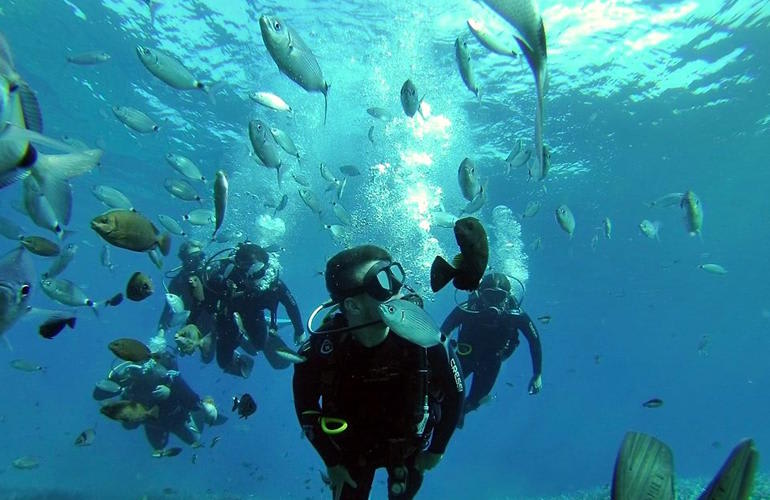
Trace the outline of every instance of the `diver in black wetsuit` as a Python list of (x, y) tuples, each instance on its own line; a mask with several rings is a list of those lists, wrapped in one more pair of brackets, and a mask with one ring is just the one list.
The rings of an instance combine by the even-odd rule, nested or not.
[[(202, 249), (202, 244), (194, 240), (188, 240), (180, 245), (177, 255), (180, 260), (181, 265), (166, 287), (168, 292), (179, 296), (183, 303), (186, 310), (191, 310), (196, 303), (192, 294), (190, 280), (196, 277), (199, 281), (203, 280), (206, 257)], [(174, 326), (180, 326), (172, 324), (173, 316), (170, 310), (168, 303), (166, 303), (158, 323), (158, 330), (159, 334), (164, 333)], [(167, 274), (166, 277), (171, 276)]]
[[(403, 338), (383, 324), (377, 311), (380, 303), (396, 296), (404, 283), (403, 268), (384, 249), (371, 245), (364, 245), (340, 252), (327, 262), (325, 277), (331, 300), (316, 309), (309, 322), (324, 308), (339, 309), (338, 313), (327, 317), (318, 333), (307, 327), (313, 334), (298, 352), (307, 360), (295, 365), (293, 388), (296, 413), (305, 434), (326, 464), (334, 499), (368, 499), (376, 468), (388, 468), (388, 499), (412, 499), (422, 484), (424, 471), (432, 469), (439, 463), (460, 417), (463, 398), (463, 383), (453, 351), (448, 342), (425, 349)], [(401, 297), (421, 303), (417, 295)]]
[[(215, 254), (206, 262), (202, 290), (203, 300), (197, 302), (190, 315), (189, 322), (201, 327), (208, 317), (212, 318), (216, 337), (216, 356), (218, 364), (227, 373), (248, 377), (254, 364), (252, 356), (261, 350), (273, 368), (285, 369), (292, 363), (279, 353), (291, 351), (278, 335), (278, 320), (277, 313), (279, 304), (284, 306), (294, 329), (294, 341), (298, 346), (304, 339), (304, 328), (296, 301), (286, 285), (280, 280), (278, 267), (265, 250), (254, 243), (243, 242), (228, 256), (221, 257), (226, 251)], [(270, 313), (269, 325), (265, 319), (264, 309)], [(242, 348), (247, 354), (235, 351), (238, 347)]]
[(477, 291), (470, 294), (468, 301), (456, 307), (445, 320), (440, 329), (445, 335), (450, 336), (453, 330), (459, 327), (457, 350), (464, 377), (473, 374), (473, 380), (464, 408), (465, 413), (476, 410), (488, 396), (493, 387), (503, 362), (511, 356), (519, 344), (519, 330), (523, 333), (528, 342), (532, 362), (533, 374), (528, 386), (529, 395), (538, 394), (542, 387), (542, 355), (539, 335), (529, 315), (520, 308), (522, 297), (516, 298), (511, 292), (510, 280), (503, 273), (492, 273), (484, 276)]

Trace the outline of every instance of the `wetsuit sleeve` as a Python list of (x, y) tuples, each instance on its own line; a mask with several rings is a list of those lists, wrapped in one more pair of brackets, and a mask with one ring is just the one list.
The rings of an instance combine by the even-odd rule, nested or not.
[(523, 313), (520, 318), (519, 328), (528, 341), (532, 363), (533, 371), (533, 375), (541, 375), (542, 371), (542, 349), (539, 334), (531, 318), (527, 313)]
[(182, 377), (176, 376), (170, 388), (171, 390), (171, 397), (183, 407), (189, 410), (195, 408), (199, 405), (200, 399), (199, 395), (192, 389)]
[[(278, 280), (276, 292), (278, 296), (278, 300), (285, 308), (294, 328), (295, 333), (304, 332), (304, 327), (301, 316), (300, 310), (294, 297), (287, 287), (282, 281)], [(277, 316), (277, 310), (275, 311), (271, 311), (271, 326), (276, 327)]]
[(321, 369), (320, 364), (313, 356), (311, 344), (312, 338), (300, 348), (298, 354), (307, 358), (306, 362), (294, 364), (293, 387), (293, 392), (296, 415), (305, 435), (311, 443), (327, 466), (334, 466), (340, 464), (342, 460), (341, 452), (322, 430), (320, 424), (321, 408), (319, 402), (321, 395)]
[(441, 410), (440, 419), (434, 428), (433, 435), (428, 451), (432, 453), (443, 454), (451, 437), (455, 430), (461, 416), (464, 399), (464, 387), (463, 378), (460, 372), (460, 366), (454, 350), (448, 345), (440, 344), (428, 349), (428, 357), (431, 373), (431, 392), (438, 388), (443, 396), (440, 403)]
[(459, 326), (462, 322), (463, 317), (463, 313), (461, 309), (456, 306), (451, 313), (447, 316), (440, 328), (441, 332), (450, 337), (451, 332)]

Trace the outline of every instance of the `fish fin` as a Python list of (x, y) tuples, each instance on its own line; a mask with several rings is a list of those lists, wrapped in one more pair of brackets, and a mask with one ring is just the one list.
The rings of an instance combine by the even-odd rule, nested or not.
[(31, 170), (28, 168), (20, 167), (16, 167), (6, 172), (0, 176), (0, 189), (4, 188), (21, 180), (22, 180), (30, 174)]
[(279, 190), (283, 189), (282, 188), (282, 184), (283, 174), (281, 169), (282, 165), (282, 163), (280, 163), (276, 169), (277, 173), (277, 181)]
[(698, 500), (714, 500), (722, 498), (728, 498), (740, 500), (747, 500), (750, 496), (759, 458), (759, 454), (752, 439), (743, 439), (732, 451), (716, 475)]
[(31, 142), (40, 145), (44, 145), (60, 151), (72, 153), (77, 151), (75, 148), (62, 142), (39, 133), (25, 128), (19, 127), (9, 122), (0, 125), (0, 139), (7, 140)]
[(170, 234), (166, 232), (161, 235), (158, 242), (158, 246), (161, 252), (164, 256), (168, 255), (170, 251), (171, 239)]
[(450, 265), (443, 257), (437, 256), (434, 260), (431, 266), (430, 276), (431, 288), (434, 293), (439, 291), (451, 281), (453, 277), (457, 275), (457, 270)]
[[(41, 191), (50, 205), (58, 221), (66, 225), (70, 223), (72, 208), (72, 187), (66, 177), (59, 177), (53, 171), (48, 169), (50, 164), (47, 163), (47, 159), (55, 157), (39, 154), (39, 160), (33, 169), (32, 174), (38, 182)], [(39, 169), (41, 165), (49, 165), (43, 168)], [(64, 233), (58, 236), (63, 239)]]
[(651, 436), (635, 432), (627, 432), (622, 443), (616, 459), (611, 490), (611, 499), (642, 498), (653, 498), (657, 500), (674, 500), (674, 484), (673, 455), (670, 449), (666, 444)]
[(45, 322), (39, 326), (38, 331), (39, 335), (47, 339), (51, 339), (55, 337), (67, 326), (72, 329), (74, 329), (76, 324), (76, 317), (63, 318)]
[(239, 402), (238, 398), (234, 396), (233, 399), (233, 403), (232, 410), (230, 411), (234, 411), (238, 408)]
[(423, 119), (424, 120), (426, 120), (426, 118), (422, 111), (422, 108), (421, 108), (425, 95), (423, 95), (423, 97), (419, 99), (417, 107), (417, 110), (420, 115)]
[(42, 114), (40, 110), (39, 104), (35, 94), (29, 86), (24, 82), (20, 82), (18, 88), (19, 95), (21, 103), (22, 111), (26, 128), (35, 132), (42, 133), (43, 124), (42, 119)]
[(159, 406), (155, 404), (147, 413), (147, 415), (154, 418), (154, 419), (158, 419), (159, 417)]

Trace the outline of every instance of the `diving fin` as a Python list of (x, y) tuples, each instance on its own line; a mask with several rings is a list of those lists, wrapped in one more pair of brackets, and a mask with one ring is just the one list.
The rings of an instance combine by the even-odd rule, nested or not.
[(750, 496), (759, 458), (759, 454), (752, 439), (743, 439), (733, 450), (712, 481), (698, 500), (748, 500)]
[(627, 432), (621, 445), (616, 459), (611, 492), (611, 500), (675, 500), (673, 455), (670, 448), (663, 442), (651, 436), (635, 432)]

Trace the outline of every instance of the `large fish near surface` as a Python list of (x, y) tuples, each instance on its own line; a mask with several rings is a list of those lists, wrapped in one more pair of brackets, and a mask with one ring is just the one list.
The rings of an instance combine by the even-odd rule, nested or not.
[(282, 173), (281, 171), (282, 162), (279, 156), (278, 150), (275, 145), (270, 130), (264, 122), (260, 120), (251, 120), (248, 128), (249, 138), (255, 154), (265, 167), (276, 169), (279, 187), (281, 183)]
[(277, 17), (262, 15), (259, 20), (260, 28), (263, 40), (270, 55), (277, 65), (280, 71), (286, 75), (308, 92), (321, 92), (324, 96), (324, 125), (326, 122), (329, 84), (324, 80), (322, 71), (313, 53), (296, 32)]
[(33, 281), (35, 277), (35, 272), (31, 258), (23, 248), (19, 247), (7, 253), (0, 261), (0, 335), (10, 328), (21, 316), (27, 312), (27, 304), (31, 294)]
[(209, 90), (207, 86), (195, 78), (191, 72), (178, 60), (172, 56), (161, 51), (155, 48), (151, 48), (138, 45), (136, 48), (137, 55), (142, 63), (152, 74), (165, 83), (174, 88), (181, 90), (199, 89), (208, 92)]
[(479, 220), (473, 217), (468, 217), (457, 220), (454, 227), (455, 237), (461, 252), (453, 260), (451, 264), (440, 256), (436, 257), (432, 264), (430, 274), (431, 288), (433, 292), (438, 292), (451, 281), (457, 289), (471, 291), (477, 289), (487, 266), (489, 254), (488, 241), (485, 229)]
[(537, 98), (535, 122), (535, 151), (539, 173), (535, 180), (541, 180), (545, 178), (548, 172), (544, 157), (543, 142), (543, 124), (544, 118), (543, 103), (547, 82), (547, 49), (546, 36), (543, 21), (535, 0), (483, 0), (488, 6), (502, 17), (518, 31), (520, 36), (514, 36), (532, 71), (535, 79)]

